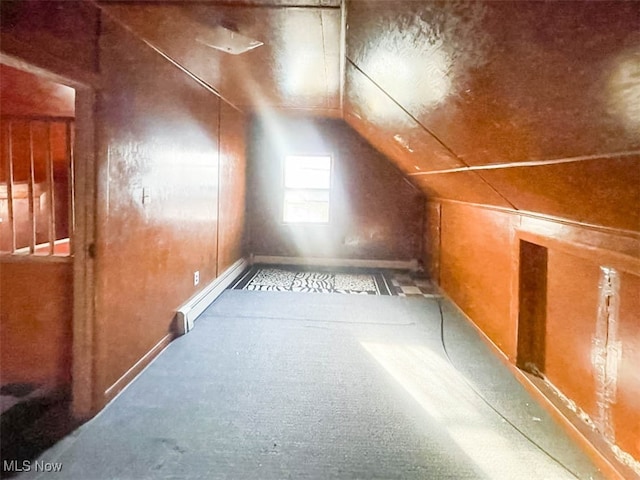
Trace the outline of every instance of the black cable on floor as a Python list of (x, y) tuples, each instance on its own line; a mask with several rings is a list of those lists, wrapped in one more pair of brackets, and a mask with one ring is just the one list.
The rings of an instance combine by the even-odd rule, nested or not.
[(440, 297), (435, 299), (438, 305), (440, 317), (440, 337), (443, 350), (448, 362), (454, 369), (460, 373), (468, 387), (492, 410), (508, 424), (533, 445), (575, 478), (581, 480), (579, 476), (557, 458), (550, 453), (508, 419), (495, 407), (491, 404), (481, 392), (477, 390), (473, 384), (469, 382), (465, 375), (456, 367), (449, 355), (444, 338), (444, 315)]

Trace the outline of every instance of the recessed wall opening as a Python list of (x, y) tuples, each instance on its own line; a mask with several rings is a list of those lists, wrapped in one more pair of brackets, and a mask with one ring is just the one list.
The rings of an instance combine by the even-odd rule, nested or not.
[(0, 118), (1, 139), (0, 186), (0, 253), (46, 256), (50, 255), (67, 256), (72, 253), (73, 213), (73, 152), (75, 108), (75, 89), (4, 65), (0, 65), (2, 114)]
[(283, 223), (328, 223), (330, 210), (331, 168), (332, 164), (330, 155), (287, 155), (284, 161)]
[(545, 341), (547, 294), (547, 266), (548, 252), (546, 248), (536, 244), (520, 240), (519, 275), (519, 303), (517, 353), (517, 366), (525, 371), (538, 375), (544, 374), (545, 364)]

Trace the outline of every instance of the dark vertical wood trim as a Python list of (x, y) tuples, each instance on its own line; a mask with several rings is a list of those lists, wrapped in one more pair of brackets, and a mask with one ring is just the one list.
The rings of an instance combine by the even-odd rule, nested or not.
[(441, 265), (442, 243), (442, 204), (437, 202), (437, 220), (438, 224), (437, 233), (437, 237), (438, 245), (436, 263), (437, 285), (440, 286), (441, 284)]
[(29, 217), (30, 230), (29, 249), (30, 254), (34, 254), (36, 241), (36, 224), (34, 203), (35, 201), (35, 166), (34, 157), (33, 134), (33, 122), (29, 121), (28, 123), (29, 143), (29, 162), (30, 160), (29, 168), (28, 191)]
[(68, 121), (65, 126), (65, 141), (68, 182), (68, 231), (70, 255), (74, 255), (75, 243), (75, 239), (74, 235), (76, 223), (75, 212), (75, 202), (74, 185), (75, 181), (74, 154), (74, 149), (73, 145), (74, 141), (73, 130), (73, 122)]
[[(95, 275), (94, 245), (96, 240), (96, 190), (97, 176), (95, 148), (95, 95), (93, 89), (76, 89), (76, 120), (77, 130), (74, 138), (71, 128), (71, 123), (67, 125), (69, 149), (81, 156), (82, 161), (73, 166), (74, 176), (70, 181), (73, 186), (73, 192), (75, 216), (72, 245), (74, 249), (73, 261), (74, 279), (72, 382), (72, 414), (79, 419), (88, 419), (97, 412), (103, 403), (97, 380), (98, 354), (96, 334)], [(75, 141), (75, 148), (71, 146)]]
[(547, 264), (548, 252), (547, 248), (520, 239), (519, 270), (518, 313), (517, 356), (516, 365), (520, 368), (535, 375), (543, 374), (545, 370), (545, 362), (547, 287)]
[(425, 244), (423, 250), (424, 259), (426, 263), (425, 268), (431, 281), (440, 287), (440, 264), (442, 228), (441, 229), (442, 203), (426, 200), (424, 217), (423, 234)]
[(217, 278), (220, 272), (220, 229), (221, 225), (220, 218), (221, 190), (221, 154), (222, 150), (221, 146), (222, 140), (222, 128), (221, 124), (222, 120), (222, 116), (221, 112), (223, 105), (220, 99), (218, 99), (217, 134), (218, 145), (217, 146), (217, 175), (218, 179), (217, 184), (217, 210), (216, 233), (216, 250), (215, 273), (215, 277)]

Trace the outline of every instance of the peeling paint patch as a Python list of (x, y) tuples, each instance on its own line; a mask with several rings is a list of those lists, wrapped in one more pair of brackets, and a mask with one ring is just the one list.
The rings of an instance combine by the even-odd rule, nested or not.
[(586, 412), (581, 409), (575, 402), (568, 397), (559, 389), (545, 377), (542, 377), (547, 385), (555, 394), (564, 405), (571, 411), (583, 422), (590, 428), (593, 430), (597, 430), (597, 425)]
[(615, 269), (607, 267), (601, 267), (601, 272), (599, 284), (599, 299), (596, 323), (596, 330), (592, 343), (592, 361), (596, 377), (597, 417), (595, 421), (598, 428), (609, 442), (613, 443), (615, 439), (614, 424), (611, 411), (611, 406), (616, 400), (618, 367), (621, 358), (622, 348), (621, 343), (618, 338), (619, 300), (620, 280), (619, 274)]
[[(598, 427), (588, 414), (579, 407), (578, 407), (576, 403), (565, 395), (552, 383), (545, 376), (544, 380), (546, 384), (553, 392), (557, 396), (561, 403), (567, 407), (571, 411), (586, 425), (593, 431), (599, 431)], [(619, 462), (633, 470), (636, 474), (640, 475), (640, 462), (636, 460), (632, 455), (623, 450), (605, 437), (605, 442), (611, 450), (614, 455)]]
[(412, 153), (415, 151), (410, 147), (410, 146), (406, 139), (405, 139), (398, 134), (396, 134), (395, 136), (394, 134), (394, 139), (407, 150)]
[(611, 445), (611, 449), (618, 460), (623, 464), (627, 466), (637, 474), (640, 476), (640, 462), (634, 459), (634, 457), (620, 448), (616, 445)]

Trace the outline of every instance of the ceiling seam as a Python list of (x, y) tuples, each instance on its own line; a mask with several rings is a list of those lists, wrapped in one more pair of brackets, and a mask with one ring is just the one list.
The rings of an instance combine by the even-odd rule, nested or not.
[[(383, 89), (347, 56), (345, 57), (354, 68), (355, 68), (377, 88), (413, 120), (426, 132), (431, 136), (465, 166), (470, 167), (467, 163), (463, 161), (460, 157), (431, 131), (413, 116), (410, 112)], [(518, 210), (516, 206), (483, 177), (475, 171), (472, 172), (496, 194), (515, 210)], [(410, 177), (411, 173), (406, 175)]]
[(329, 85), (327, 67), (327, 60), (325, 40), (324, 24), (323, 15), (324, 11), (320, 11), (319, 15), (320, 19), (321, 35), (322, 39), (323, 57), (324, 75), (325, 79), (324, 83), (325, 87), (325, 97), (323, 102), (325, 109), (329, 107), (328, 103), (329, 95)]
[(634, 151), (627, 151), (608, 154), (597, 154), (584, 156), (570, 157), (560, 159), (538, 160), (505, 163), (481, 165), (448, 169), (409, 173), (410, 176), (420, 176), (437, 174), (452, 173), (481, 170), (492, 170), (510, 168), (520, 168), (581, 162), (595, 160), (621, 159), (627, 157), (640, 156), (640, 150)]
[(417, 124), (432, 137), (462, 164), (467, 167), (470, 166), (435, 134), (428, 128), (424, 125), (403, 106), (367, 74), (347, 56), (345, 55), (347, 61), (363, 75), (377, 88)]
[(515, 210), (519, 210), (513, 202), (512, 202), (495, 187), (477, 171), (472, 171), (472, 173), (476, 175), (482, 181), (505, 201)]
[(340, 77), (339, 82), (339, 105), (342, 118), (344, 118), (344, 100), (346, 76), (346, 40), (347, 18), (346, 0), (341, 0), (341, 13), (340, 36), (339, 59), (340, 63), (339, 68), (339, 73)]
[(583, 222), (564, 217), (537, 212), (531, 210), (521, 209), (515, 211), (506, 207), (491, 204), (452, 199), (452, 198), (433, 196), (431, 200), (443, 203), (462, 204), (474, 207), (511, 214), (516, 214), (522, 217), (543, 220), (550, 220), (564, 225), (585, 228), (607, 235), (622, 235), (631, 241), (640, 241), (640, 235), (637, 231), (621, 228)]
[[(166, 5), (175, 6), (194, 5), (201, 6), (224, 7), (256, 8), (265, 9), (331, 9), (336, 10), (341, 8), (340, 5), (303, 4), (259, 4), (248, 2), (230, 2), (220, 1), (198, 0), (143, 0), (146, 5)], [(116, 3), (119, 5), (133, 5), (140, 4), (140, 0), (120, 0), (114, 1), (90, 0), (96, 2), (100, 7), (100, 4), (107, 6), (112, 3)]]
[(92, 0), (96, 6), (100, 9), (100, 12), (106, 15), (133, 36), (141, 41), (154, 51), (189, 77), (201, 86), (218, 97), (230, 106), (242, 114), (246, 113), (239, 107), (233, 103), (219, 92), (216, 88), (206, 82), (183, 66), (149, 41), (139, 35), (130, 27), (118, 18), (109, 12), (107, 8), (103, 8), (107, 5), (101, 5), (98, 0)]

